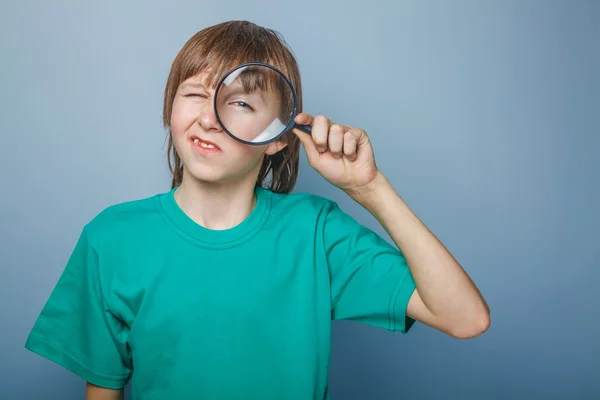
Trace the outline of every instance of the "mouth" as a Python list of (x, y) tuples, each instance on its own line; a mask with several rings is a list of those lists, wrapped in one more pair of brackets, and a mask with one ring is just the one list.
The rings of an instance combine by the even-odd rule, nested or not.
[(189, 140), (193, 145), (194, 146), (204, 150), (216, 152), (220, 152), (221, 150), (219, 146), (212, 142), (202, 139), (196, 135), (192, 135)]

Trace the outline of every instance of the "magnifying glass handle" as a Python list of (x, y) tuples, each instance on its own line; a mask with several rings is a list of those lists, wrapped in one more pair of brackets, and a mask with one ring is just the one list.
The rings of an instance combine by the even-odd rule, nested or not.
[(305, 125), (295, 124), (295, 127), (300, 130), (306, 133), (311, 134), (312, 134), (312, 126), (310, 125)]

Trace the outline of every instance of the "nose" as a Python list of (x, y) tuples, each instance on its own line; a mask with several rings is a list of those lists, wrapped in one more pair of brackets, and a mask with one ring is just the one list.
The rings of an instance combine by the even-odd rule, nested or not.
[(221, 128), (218, 122), (213, 104), (210, 104), (201, 112), (198, 118), (198, 122), (204, 130), (209, 131), (220, 131)]

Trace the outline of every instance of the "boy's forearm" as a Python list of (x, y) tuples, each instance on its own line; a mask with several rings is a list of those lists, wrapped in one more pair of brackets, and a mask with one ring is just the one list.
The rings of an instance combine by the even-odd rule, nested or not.
[[(379, 172), (377, 177), (371, 185), (348, 195), (368, 210), (381, 224), (404, 254), (415, 281), (420, 298), (431, 314), (448, 324), (479, 324), (489, 318), (489, 308), (477, 288), (467, 274), (446, 248), (409, 208), (396, 192), (387, 179)], [(447, 326), (448, 330), (453, 330), (454, 327)]]
[(119, 390), (109, 389), (97, 386), (87, 382), (86, 385), (86, 400), (124, 400), (124, 389)]

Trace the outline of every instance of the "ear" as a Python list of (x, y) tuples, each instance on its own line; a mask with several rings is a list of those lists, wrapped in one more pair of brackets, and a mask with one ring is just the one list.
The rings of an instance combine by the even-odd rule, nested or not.
[(265, 154), (269, 155), (273, 155), (277, 153), (283, 149), (287, 146), (287, 141), (284, 141), (280, 139), (277, 140), (272, 142), (266, 145)]

